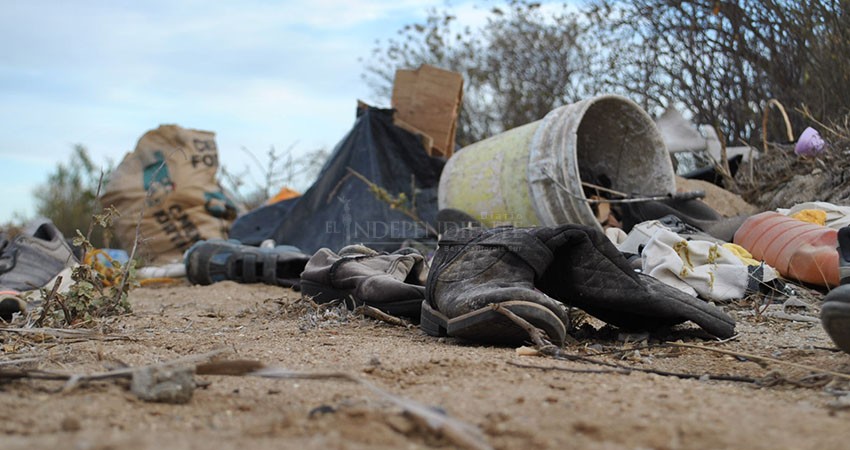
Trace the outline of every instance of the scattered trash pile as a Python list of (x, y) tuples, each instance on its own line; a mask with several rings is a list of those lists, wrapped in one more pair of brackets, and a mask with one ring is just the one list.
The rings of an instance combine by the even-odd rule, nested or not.
[[(227, 280), (243, 283), (263, 283), (299, 290), (310, 302), (368, 309), (380, 320), (417, 323), (425, 333), (488, 344), (561, 348), (587, 333), (586, 314), (604, 326), (628, 333), (648, 332), (662, 340), (689, 321), (700, 329), (689, 328), (697, 337), (726, 339), (735, 336), (735, 321), (727, 308), (748, 301), (756, 313), (796, 321), (820, 321), (840, 349), (850, 352), (850, 188), (850, 135), (826, 127), (826, 140), (808, 128), (795, 146), (773, 145), (766, 151), (734, 155), (735, 173), (728, 173), (730, 164), (718, 164), (710, 176), (703, 170), (677, 177), (664, 141), (681, 152), (705, 147), (674, 112), (665, 113), (662, 130), (632, 101), (618, 96), (600, 96), (554, 110), (542, 120), (457, 150), (453, 138), (463, 82), (458, 75), (424, 65), (417, 71), (400, 71), (393, 94), (394, 111), (360, 104), (352, 131), (339, 143), (311, 189), (242, 214), (215, 181), (218, 160), (214, 134), (170, 125), (146, 133), (114, 173), (102, 201), (120, 212), (114, 227), (123, 251), (104, 250), (98, 258), (76, 254), (47, 219), (36, 221), (15, 239), (0, 238), (0, 316), (5, 321), (40, 325), (48, 314), (64, 315), (68, 324), (82, 319), (67, 309), (68, 280), (86, 284), (92, 300), (109, 283), (120, 285), (180, 280), (205, 285)], [(154, 371), (142, 380), (133, 372), (133, 388), (150, 400), (186, 401), (185, 392), (150, 393), (158, 378), (180, 379)], [(274, 372), (257, 367), (243, 373), (271, 377)], [(798, 306), (808, 313), (785, 311)], [(148, 267), (131, 267), (139, 259)]]

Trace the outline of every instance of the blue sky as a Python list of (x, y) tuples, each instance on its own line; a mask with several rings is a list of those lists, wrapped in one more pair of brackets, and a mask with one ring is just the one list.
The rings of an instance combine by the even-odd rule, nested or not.
[[(244, 146), (260, 157), (273, 145), (280, 150), (293, 146), (296, 154), (322, 147), (332, 148), (352, 126), (357, 98), (379, 106), (388, 106), (388, 99), (375, 99), (361, 77), (364, 65), (357, 59), (369, 56), (376, 39), (392, 38), (402, 25), (424, 18), (429, 7), (442, 7), (446, 0), (335, 0), (289, 1), (255, 0), (216, 2), (190, 0), (116, 1), (5, 0), (0, 7), (0, 163), (4, 174), (0, 189), (0, 224), (17, 216), (34, 216), (32, 190), (44, 182), (58, 161), (68, 161), (74, 143), (84, 144), (98, 164), (110, 158), (117, 164), (144, 132), (165, 123), (216, 131), (222, 164), (237, 173), (247, 165)], [(456, 0), (452, 9), (470, 24), (483, 15), (482, 11)]]

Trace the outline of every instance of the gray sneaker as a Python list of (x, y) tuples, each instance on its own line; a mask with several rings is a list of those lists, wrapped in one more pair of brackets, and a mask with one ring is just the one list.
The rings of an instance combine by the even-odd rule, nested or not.
[(319, 249), (310, 259), (301, 275), (302, 295), (310, 298), (319, 303), (326, 303), (336, 300), (343, 300), (351, 308), (363, 304), (375, 307), (389, 314), (415, 318), (419, 317), (421, 303), (424, 298), (424, 284), (428, 269), (424, 257), (415, 249), (407, 248), (391, 253), (380, 253), (361, 245), (350, 245), (342, 249), (338, 254), (326, 248)]
[(43, 287), (52, 279), (64, 269), (78, 263), (71, 248), (62, 234), (49, 219), (41, 218), (28, 224), (20, 235), (9, 241), (0, 235), (0, 290), (9, 289), (19, 291), (25, 291), (37, 289)]

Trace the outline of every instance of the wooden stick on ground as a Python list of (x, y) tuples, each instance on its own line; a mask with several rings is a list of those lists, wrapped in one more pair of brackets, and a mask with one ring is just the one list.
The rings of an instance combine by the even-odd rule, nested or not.
[(410, 327), (410, 323), (398, 317), (391, 315), (371, 306), (365, 304), (356, 307), (353, 312), (357, 314), (361, 315), (385, 322), (394, 325), (405, 327), (405, 328)]
[(559, 351), (559, 349), (549, 341), (545, 333), (540, 329), (536, 327), (523, 318), (517, 315), (500, 304), (498, 303), (493, 303), (489, 306), (496, 312), (502, 314), (522, 328), (528, 333), (530, 339), (538, 348), (539, 352), (546, 354)]
[(710, 347), (695, 344), (679, 343), (667, 343), (667, 345), (676, 347), (690, 348), (714, 352), (739, 357), (756, 361), (760, 361), (778, 364), (802, 369), (814, 372), (826, 374), (847, 380), (850, 380), (850, 374), (843, 373), (808, 365), (785, 361), (779, 359), (740, 352)]
[(51, 302), (56, 295), (61, 284), (62, 280), (62, 276), (57, 276), (53, 286), (50, 292), (44, 301), (44, 303), (41, 314), (34, 324), (37, 327), (41, 327), (49, 311)]
[(537, 369), (546, 371), (551, 370), (565, 371), (569, 372), (578, 373), (602, 374), (609, 373), (614, 373), (628, 375), (632, 372), (627, 369), (611, 368), (613, 369), (577, 369), (555, 366), (543, 366), (520, 363), (508, 360), (507, 364), (517, 367), (522, 368)]

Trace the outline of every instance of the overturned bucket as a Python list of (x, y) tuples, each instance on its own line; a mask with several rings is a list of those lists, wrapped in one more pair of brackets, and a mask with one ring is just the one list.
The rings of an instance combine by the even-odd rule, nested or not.
[(442, 173), (438, 195), (439, 207), (459, 209), (476, 217), (487, 225), (512, 224), (518, 226), (552, 225), (576, 223), (601, 227), (584, 193), (582, 181), (599, 184), (599, 180), (610, 180), (610, 189), (630, 194), (652, 196), (673, 194), (676, 187), (673, 167), (660, 133), (647, 113), (631, 100), (616, 95), (602, 95), (555, 109), (540, 120), (508, 131), (465, 147), (449, 160)]

